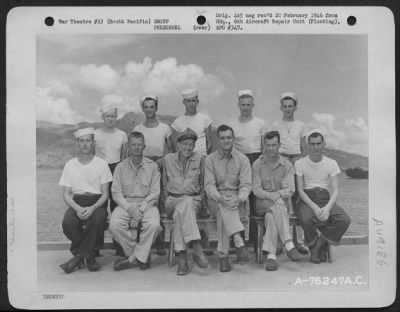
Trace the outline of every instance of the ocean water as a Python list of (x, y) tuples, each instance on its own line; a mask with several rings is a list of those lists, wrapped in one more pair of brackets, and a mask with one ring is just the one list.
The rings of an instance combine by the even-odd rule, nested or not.
[[(65, 241), (66, 239), (62, 231), (61, 224), (64, 212), (67, 208), (62, 198), (62, 193), (61, 188), (58, 184), (61, 174), (61, 169), (45, 169), (39, 168), (37, 172), (37, 238), (38, 242), (45, 241)], [(341, 173), (339, 177), (339, 196), (338, 203), (349, 215), (352, 221), (346, 235), (368, 235), (368, 180), (362, 180), (348, 179), (344, 173)]]

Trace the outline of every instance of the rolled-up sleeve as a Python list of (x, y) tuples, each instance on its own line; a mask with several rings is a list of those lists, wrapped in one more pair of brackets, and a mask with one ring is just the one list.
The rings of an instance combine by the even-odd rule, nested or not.
[(216, 182), (214, 174), (213, 165), (213, 160), (211, 155), (210, 155), (206, 157), (205, 164), (205, 171), (204, 184), (205, 190), (208, 196), (212, 199), (216, 201), (217, 201), (222, 197), (220, 193), (218, 191), (216, 186)]
[(246, 156), (240, 158), (240, 169), (239, 180), (240, 178), (239, 185), (239, 191), (238, 196), (241, 201), (245, 201), (249, 195), (251, 190), (252, 184), (252, 175), (250, 162)]

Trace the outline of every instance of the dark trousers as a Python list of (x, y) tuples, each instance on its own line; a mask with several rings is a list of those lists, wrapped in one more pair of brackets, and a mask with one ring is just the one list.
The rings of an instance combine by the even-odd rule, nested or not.
[[(113, 200), (111, 191), (112, 183), (110, 183), (109, 186), (109, 198), (108, 200), (110, 208), (110, 214), (112, 214), (112, 213), (117, 206), (117, 203)], [(113, 239), (113, 245), (115, 249), (116, 249), (118, 254), (123, 254), (123, 250), (119, 243), (117, 242)], [(117, 163), (108, 164), (111, 172), (113, 174), (116, 167), (119, 163), (120, 162), (115, 162)], [(103, 243), (104, 245), (104, 233), (103, 231), (103, 236), (100, 238), (99, 238)]]
[[(99, 237), (104, 236), (104, 226), (107, 214), (106, 205), (104, 204), (95, 210), (89, 219), (84, 221), (80, 220), (73, 208), (69, 207), (64, 215), (62, 223), (63, 232), (70, 241), (71, 239), (71, 245), (70, 250), (73, 255), (79, 255), (87, 258), (91, 258), (95, 257), (95, 249), (98, 245), (97, 244)], [(85, 207), (90, 206), (97, 202), (101, 195), (74, 195), (73, 200), (80, 206)]]
[[(347, 230), (351, 222), (350, 218), (344, 210), (336, 204), (332, 207), (328, 220), (321, 222), (316, 216), (313, 210), (307, 204), (300, 200), (300, 203), (294, 211), (299, 220), (304, 232), (305, 240), (305, 245), (309, 246), (313, 246), (318, 237), (317, 229), (321, 232), (321, 236), (327, 240), (330, 243), (334, 245), (338, 245), (342, 237)], [(330, 196), (327, 190), (320, 188), (306, 189), (305, 192), (311, 200), (321, 208), (325, 206), (329, 202)]]
[[(249, 227), (249, 242), (254, 244), (254, 248), (256, 251), (257, 245), (256, 247), (257, 237), (257, 227), (255, 221), (250, 218)], [(256, 215), (255, 206), (256, 199), (253, 193), (254, 192), (250, 192), (249, 199), (250, 212), (250, 216), (254, 216)], [(261, 153), (257, 152), (258, 153), (254, 153), (246, 154), (249, 160), (251, 165), (260, 157)]]

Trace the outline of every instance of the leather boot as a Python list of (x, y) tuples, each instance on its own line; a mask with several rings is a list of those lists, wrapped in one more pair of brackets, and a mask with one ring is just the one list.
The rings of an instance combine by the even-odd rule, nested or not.
[(86, 258), (87, 266), (88, 270), (92, 272), (98, 271), (100, 269), (100, 265), (96, 262), (95, 258)]
[(226, 256), (227, 257), (221, 257), (219, 258), (220, 272), (227, 272), (231, 271), (231, 266), (229, 260), (230, 259)]
[(242, 263), (250, 261), (250, 256), (245, 246), (241, 246), (241, 247), (236, 248), (237, 257), (237, 261), (240, 263)]
[(82, 259), (84, 258), (80, 257), (82, 256), (76, 255), (75, 256), (65, 263), (60, 265), (60, 268), (67, 274), (68, 274), (72, 273), (75, 269), (76, 268), (81, 268)]

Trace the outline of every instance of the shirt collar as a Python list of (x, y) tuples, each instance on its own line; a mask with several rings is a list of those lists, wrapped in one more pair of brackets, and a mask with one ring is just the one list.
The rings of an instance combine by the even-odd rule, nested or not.
[[(238, 151), (234, 148), (233, 147), (232, 151), (228, 157), (225, 157), (229, 159), (233, 157), (238, 155)], [(218, 149), (218, 157), (219, 159), (223, 159), (225, 156), (225, 155), (221, 149)]]
[[(285, 159), (281, 156), (279, 156), (278, 162), (274, 165), (273, 169), (277, 168), (280, 165), (285, 166)], [(267, 163), (267, 158), (263, 155), (261, 155), (260, 158), (266, 165)]]
[(136, 167), (133, 163), (132, 158), (129, 158), (129, 163), (130, 167), (134, 170), (137, 170), (144, 166), (145, 159), (143, 156), (141, 163)]

